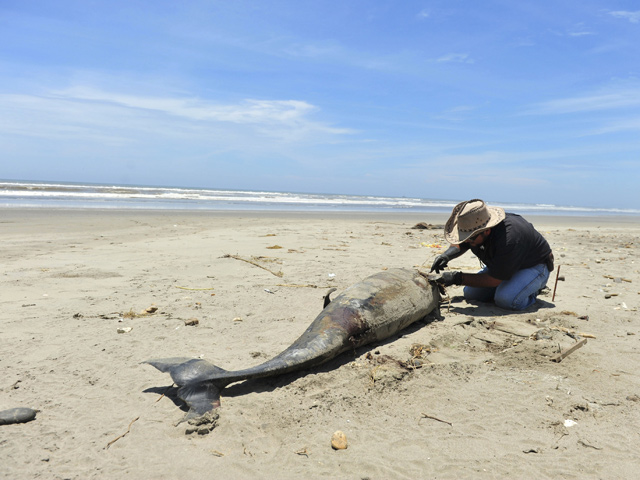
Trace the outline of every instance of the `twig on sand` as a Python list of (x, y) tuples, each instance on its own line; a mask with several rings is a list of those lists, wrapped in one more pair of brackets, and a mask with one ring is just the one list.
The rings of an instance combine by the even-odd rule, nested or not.
[(114, 443), (125, 436), (130, 432), (132, 424), (140, 418), (139, 416), (137, 417), (131, 421), (126, 432), (114, 439), (107, 444), (106, 449), (107, 449)]
[(310, 452), (309, 451), (307, 447), (303, 447), (303, 448), (296, 451), (294, 453), (298, 455), (302, 455), (308, 457)]
[(555, 282), (553, 292), (552, 299), (552, 303), (555, 299), (555, 297), (557, 285), (559, 277), (559, 273), (561, 265), (558, 265), (557, 269)]
[(221, 258), (231, 258), (245, 262), (253, 265), (263, 269), (274, 275), (278, 277), (283, 277), (283, 273), (281, 271), (277, 272), (275, 272), (257, 263), (247, 259), (241, 257), (237, 255), (224, 254)]
[(564, 350), (560, 353), (551, 359), (551, 361), (558, 363), (560, 362), (567, 356), (575, 351), (580, 348), (587, 343), (587, 339), (583, 337), (583, 339), (575, 343), (575, 344), (568, 348)]
[(422, 417), (420, 418), (427, 418), (438, 421), (439, 422), (447, 424), (451, 426), (452, 426), (452, 423), (438, 418), (434, 416), (429, 415), (424, 413), (421, 413)]

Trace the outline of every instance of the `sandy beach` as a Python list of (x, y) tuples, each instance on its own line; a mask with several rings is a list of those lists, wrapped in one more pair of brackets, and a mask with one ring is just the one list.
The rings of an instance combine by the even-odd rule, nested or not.
[[(557, 272), (552, 272), (548, 288), (533, 308), (515, 314), (488, 304), (470, 304), (461, 299), (461, 287), (450, 288), (439, 319), (431, 318), (409, 327), (399, 336), (346, 353), (318, 368), (230, 386), (223, 392), (217, 427), (207, 434), (185, 433), (184, 404), (176, 397), (170, 376), (140, 362), (162, 357), (200, 357), (230, 371), (256, 365), (281, 352), (301, 334), (322, 309), (323, 297), (332, 286), (339, 292), (373, 273), (393, 267), (428, 269), (435, 256), (446, 248), (442, 229), (413, 229), (418, 222), (442, 226), (446, 215), (321, 213), (190, 212), (6, 209), (0, 212), (2, 327), (0, 331), (0, 410), (26, 406), (40, 411), (30, 423), (0, 426), (0, 479), (82, 479), (101, 478), (179, 479), (228, 478), (456, 479), (461, 478), (612, 479), (635, 478), (640, 468), (640, 333), (637, 319), (640, 301), (639, 220), (632, 217), (527, 217), (550, 242), (560, 269), (554, 301), (552, 295)], [(455, 270), (478, 271), (479, 261), (470, 253), (450, 263)], [(332, 450), (329, 440), (336, 430), (344, 431), (349, 444), (346, 450)], [(551, 359), (585, 338), (588, 342), (557, 363)], [(408, 366), (418, 353), (423, 363), (419, 369)]]

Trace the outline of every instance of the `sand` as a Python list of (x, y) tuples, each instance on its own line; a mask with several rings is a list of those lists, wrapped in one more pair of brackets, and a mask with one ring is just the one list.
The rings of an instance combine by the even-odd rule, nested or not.
[[(202, 357), (226, 369), (240, 369), (263, 362), (291, 344), (320, 312), (327, 288), (343, 289), (380, 270), (393, 267), (427, 268), (445, 245), (442, 230), (412, 230), (416, 222), (443, 224), (443, 215), (323, 214), (26, 210), (10, 209), (0, 212), (1, 257), (0, 408), (29, 407), (40, 410), (34, 422), (0, 426), (0, 478), (92, 479), (313, 478), (377, 479), (456, 478), (634, 478), (640, 468), (640, 332), (637, 309), (640, 302), (639, 246), (640, 222), (632, 218), (528, 217), (552, 244), (560, 269), (555, 300), (551, 301), (556, 272), (552, 273), (548, 290), (531, 310), (515, 314), (488, 304), (470, 304), (461, 299), (461, 287), (449, 288), (451, 302), (443, 305), (441, 321), (420, 322), (387, 341), (349, 352), (318, 368), (228, 387), (223, 393), (217, 428), (205, 435), (185, 434), (184, 405), (176, 396), (168, 375), (140, 362), (156, 357)], [(477, 271), (478, 260), (469, 253), (451, 263), (454, 269)], [(333, 451), (329, 441), (336, 430), (345, 432), (348, 449)], [(550, 359), (585, 336), (588, 342), (558, 363)], [(414, 344), (421, 345), (424, 366), (414, 369), (401, 366), (415, 354)], [(184, 322), (195, 317), (199, 323), (192, 327)], [(140, 314), (153, 305), (156, 313)], [(256, 265), (226, 255), (252, 260)]]

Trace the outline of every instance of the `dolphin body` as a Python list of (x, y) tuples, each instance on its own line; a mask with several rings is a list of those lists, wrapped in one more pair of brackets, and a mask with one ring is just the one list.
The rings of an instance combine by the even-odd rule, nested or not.
[(191, 408), (183, 420), (199, 417), (220, 406), (220, 393), (224, 387), (232, 383), (245, 380), (278, 375), (319, 365), (350, 349), (388, 338), (414, 322), (422, 319), (438, 307), (440, 298), (437, 287), (432, 284), (417, 270), (397, 268), (377, 273), (350, 287), (332, 301), (326, 297), (325, 307), (302, 335), (290, 346), (280, 354), (261, 364), (250, 368), (236, 371), (227, 371), (204, 360), (191, 358), (172, 358), (144, 361), (163, 372), (168, 372), (178, 388), (178, 395)]

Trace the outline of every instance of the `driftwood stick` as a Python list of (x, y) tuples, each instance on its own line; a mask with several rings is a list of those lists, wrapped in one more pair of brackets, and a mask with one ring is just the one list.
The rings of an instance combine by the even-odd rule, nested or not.
[(126, 432), (114, 439), (107, 444), (106, 449), (107, 449), (114, 443), (125, 436), (130, 432), (132, 424), (140, 418), (139, 416), (137, 417), (131, 421)]
[(583, 346), (587, 343), (587, 339), (583, 337), (583, 339), (577, 342), (554, 357), (551, 358), (551, 361), (558, 363), (562, 361), (566, 357), (575, 351)]
[(554, 301), (556, 292), (557, 285), (558, 283), (559, 273), (561, 265), (558, 265), (557, 270), (556, 276), (553, 293), (552, 298), (552, 302)]
[(424, 413), (421, 413), (422, 417), (420, 418), (427, 418), (438, 421), (439, 422), (447, 424), (451, 426), (452, 426), (452, 423), (438, 418), (434, 416), (429, 415)]
[(282, 272), (275, 272), (257, 263), (247, 259), (245, 259), (237, 255), (224, 254), (222, 258), (231, 258), (245, 262), (253, 265), (263, 269), (276, 276), (280, 278), (284, 276)]

